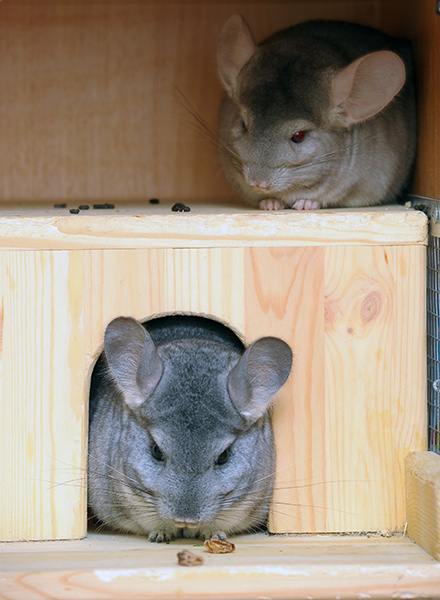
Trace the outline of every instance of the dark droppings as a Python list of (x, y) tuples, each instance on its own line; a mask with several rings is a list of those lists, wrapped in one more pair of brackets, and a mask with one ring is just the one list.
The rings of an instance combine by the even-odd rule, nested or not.
[(151, 198), (149, 201), (150, 204), (159, 204), (160, 202), (161, 201), (157, 198)]
[(74, 214), (78, 214), (80, 211), (80, 209), (78, 208), (71, 208), (70, 211), (70, 213)]
[(54, 208), (67, 208), (67, 204), (65, 203), (56, 203), (55, 205), (54, 203)]
[(80, 205), (79, 208), (81, 210), (89, 210), (90, 206), (89, 208), (89, 205)]
[(114, 209), (116, 205), (108, 203), (104, 203), (102, 204), (94, 204), (93, 207), (95, 209)]
[(188, 212), (192, 209), (189, 207), (182, 203), (175, 203), (171, 208), (172, 211), (175, 212)]

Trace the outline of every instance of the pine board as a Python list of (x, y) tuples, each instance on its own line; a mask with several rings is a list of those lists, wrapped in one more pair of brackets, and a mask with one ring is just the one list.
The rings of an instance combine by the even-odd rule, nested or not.
[(56, 209), (46, 204), (24, 207), (10, 207), (0, 204), (0, 248), (50, 250), (54, 249), (133, 248), (193, 248), (269, 246), (386, 245), (425, 245), (427, 237), (427, 217), (421, 212), (395, 205), (383, 207), (310, 211), (285, 210), (268, 212), (231, 205), (190, 204), (191, 212), (172, 212), (173, 203), (165, 203), (153, 206), (146, 203), (138, 203), (127, 206), (120, 204), (109, 210), (92, 210), (82, 211), (78, 214), (70, 214), (69, 208)]
[[(266, 536), (262, 534), (234, 538), (236, 552), (226, 555), (210, 555), (202, 548), (194, 546), (194, 540), (179, 540), (166, 545), (153, 545), (143, 538), (90, 533), (87, 539), (75, 542), (0, 544), (0, 597), (4, 600), (50, 600), (157, 599), (179, 598), (240, 599), (327, 600), (357, 598), (385, 599), (437, 598), (440, 587), (440, 564), (406, 538), (399, 536), (389, 538), (348, 536)], [(177, 565), (177, 551), (188, 549), (204, 557), (204, 565), (188, 568)]]
[(1, 540), (81, 537), (84, 533), (85, 503), (84, 477), (87, 423), (87, 390), (92, 367), (102, 347), (103, 332), (109, 320), (122, 314), (144, 320), (152, 315), (176, 312), (206, 314), (231, 325), (248, 343), (263, 335), (279, 335), (291, 345), (295, 356), (293, 373), (277, 397), (273, 416), (277, 442), (277, 480), (270, 526), (272, 531), (358, 531), (385, 528), (402, 529), (405, 523), (403, 461), (409, 451), (426, 449), (426, 409), (424, 281), (425, 246), (342, 246), (294, 247), (156, 248), (58, 251), (4, 250), (0, 252), (0, 296), (3, 308), (2, 369), (0, 405), (0, 511)]

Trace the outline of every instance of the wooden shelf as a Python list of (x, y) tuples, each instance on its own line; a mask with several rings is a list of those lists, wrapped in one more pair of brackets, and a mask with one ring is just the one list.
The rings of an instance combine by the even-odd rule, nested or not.
[[(64, 249), (143, 248), (178, 247), (186, 248), (209, 247), (264, 246), (379, 245), (414, 245), (427, 244), (427, 218), (423, 213), (398, 206), (392, 206), (352, 209), (331, 209), (316, 211), (300, 211), (288, 210), (268, 212), (248, 208), (244, 206), (191, 204), (191, 212), (171, 212), (172, 203), (152, 204), (116, 205), (114, 210), (93, 210), (82, 211), (78, 214), (70, 214), (69, 208), (57, 209), (50, 205), (25, 206), (21, 208), (0, 206), (0, 248), (5, 249)], [(69, 207), (82, 203), (70, 203)]]
[[(144, 538), (107, 534), (89, 534), (86, 539), (74, 542), (9, 543), (0, 545), (0, 598), (22, 600), (47, 598), (65, 600), (130, 598), (253, 598), (313, 599), (348, 598), (383, 598), (438, 597), (440, 586), (440, 565), (419, 547), (406, 537), (352, 536), (268, 536), (261, 534), (234, 538), (236, 552), (226, 555), (211, 555), (194, 540), (178, 540), (166, 545), (152, 544)], [(189, 568), (177, 565), (177, 552), (185, 548), (202, 555), (205, 561), (202, 566)]]

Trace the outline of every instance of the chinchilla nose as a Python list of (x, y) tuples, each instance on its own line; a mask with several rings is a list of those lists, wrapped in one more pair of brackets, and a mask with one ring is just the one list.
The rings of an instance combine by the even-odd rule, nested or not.
[(247, 180), (250, 187), (251, 187), (258, 190), (265, 191), (268, 187), (268, 183), (264, 180), (260, 181), (256, 179), (252, 178), (248, 178)]
[(250, 187), (254, 188), (254, 189), (263, 191), (267, 189), (268, 187), (267, 181), (256, 173), (256, 168), (252, 165), (245, 165), (243, 171), (244, 176), (246, 181)]

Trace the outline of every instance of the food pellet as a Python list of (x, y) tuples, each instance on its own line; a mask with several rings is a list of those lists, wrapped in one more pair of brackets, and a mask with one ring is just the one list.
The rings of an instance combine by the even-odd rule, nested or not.
[(212, 538), (204, 541), (204, 545), (207, 550), (211, 553), (229, 553), (235, 551), (235, 546), (233, 543), (226, 540), (220, 540)]
[(184, 550), (177, 553), (178, 560), (178, 564), (184, 566), (198, 566), (204, 563), (203, 557), (199, 556), (188, 550)]

